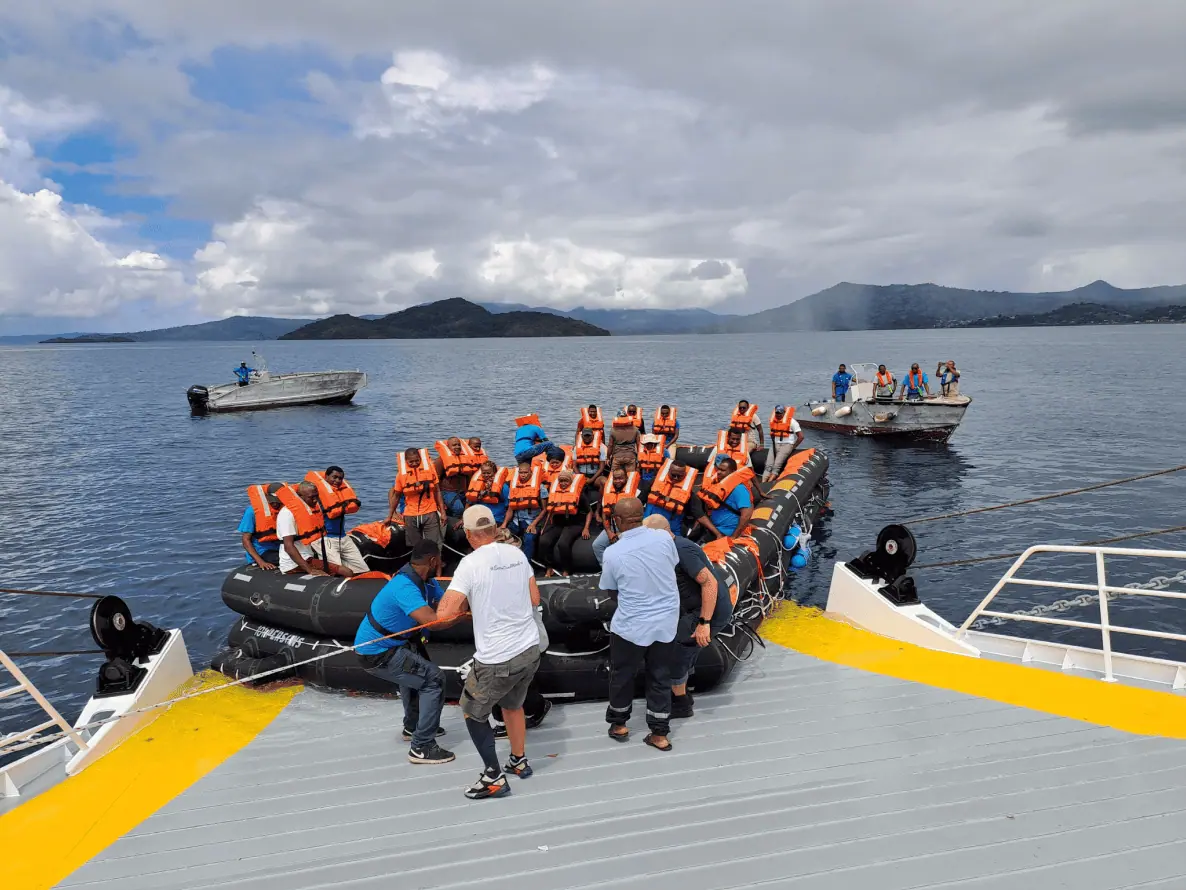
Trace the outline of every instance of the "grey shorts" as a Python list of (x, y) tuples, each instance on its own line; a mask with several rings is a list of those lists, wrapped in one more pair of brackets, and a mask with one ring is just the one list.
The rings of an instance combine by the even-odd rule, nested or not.
[(535, 675), (540, 663), (539, 647), (534, 647), (501, 664), (487, 665), (476, 660), (465, 682), (460, 701), (463, 713), (469, 718), (479, 722), (487, 721), (494, 706), (498, 705), (505, 710), (517, 710), (523, 707), (529, 686)]

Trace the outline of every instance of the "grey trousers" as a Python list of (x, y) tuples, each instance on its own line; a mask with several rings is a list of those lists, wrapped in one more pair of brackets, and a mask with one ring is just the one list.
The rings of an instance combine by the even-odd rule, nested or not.
[(795, 450), (794, 444), (795, 438), (772, 441), (762, 478), (762, 482), (768, 482), (778, 477)]

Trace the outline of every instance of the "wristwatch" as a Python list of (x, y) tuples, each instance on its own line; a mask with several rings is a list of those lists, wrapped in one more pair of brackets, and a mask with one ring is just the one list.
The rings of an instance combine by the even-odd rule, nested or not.
[(697, 619), (697, 624), (702, 626), (706, 626), (710, 624), (711, 620), (702, 617)]

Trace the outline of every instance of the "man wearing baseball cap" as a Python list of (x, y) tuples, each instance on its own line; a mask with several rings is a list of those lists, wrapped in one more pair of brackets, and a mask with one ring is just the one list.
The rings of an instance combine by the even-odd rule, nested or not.
[[(498, 542), (499, 529), (490, 508), (479, 503), (464, 510), (463, 527), (473, 551), (461, 560), (438, 608), (438, 618), (446, 621), (463, 613), (467, 607), (472, 616), (475, 650), (473, 665), (465, 681), (460, 701), (467, 729), (486, 768), (465, 793), (470, 800), (498, 797), (511, 793), (505, 772), (526, 779), (533, 773), (525, 754), (526, 727), (523, 706), (529, 686), (540, 664), (540, 632), (534, 616), (540, 595), (530, 565), (518, 547)], [(499, 766), (494, 733), (489, 721), (494, 704), (501, 706), (512, 754), (505, 766)]]

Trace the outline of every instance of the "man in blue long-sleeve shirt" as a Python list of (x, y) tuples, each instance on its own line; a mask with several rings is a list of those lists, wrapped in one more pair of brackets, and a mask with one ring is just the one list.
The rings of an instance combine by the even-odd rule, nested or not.
[(240, 366), (234, 369), (234, 372), (238, 380), (238, 386), (246, 386), (249, 384), (250, 374), (253, 373), (255, 369), (249, 368), (243, 361)]
[(545, 431), (538, 422), (532, 422), (525, 418), (521, 418), (516, 433), (514, 451), (516, 462), (530, 461), (541, 453), (546, 453), (548, 457), (563, 460), (565, 455), (562, 449), (550, 442)]

